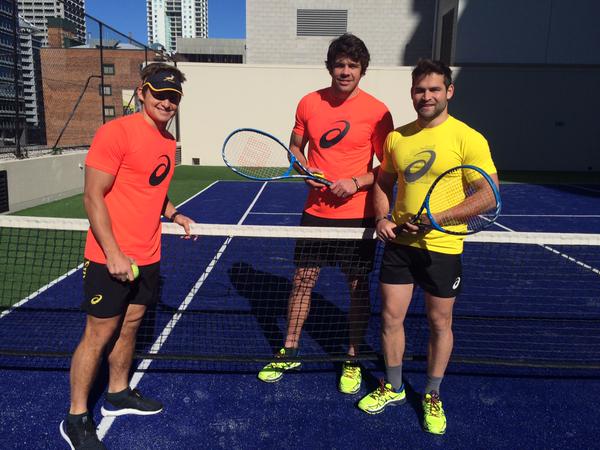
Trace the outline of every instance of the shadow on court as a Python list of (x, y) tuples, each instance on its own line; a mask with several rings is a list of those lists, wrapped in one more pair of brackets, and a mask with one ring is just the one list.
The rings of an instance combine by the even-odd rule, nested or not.
[[(232, 285), (239, 295), (248, 300), (252, 313), (256, 318), (258, 323), (274, 354), (282, 347), (285, 337), (285, 329), (289, 294), (292, 289), (292, 284), (289, 279), (256, 269), (250, 264), (243, 262), (235, 262), (228, 271)], [(310, 313), (303, 327), (303, 341), (300, 348), (304, 355), (319, 356), (341, 356), (347, 352), (348, 332), (347, 312), (341, 309), (322, 295), (313, 290), (310, 308)], [(361, 349), (361, 354), (374, 353), (373, 349), (365, 345)], [(317, 345), (312, 345), (306, 342), (308, 337)]]

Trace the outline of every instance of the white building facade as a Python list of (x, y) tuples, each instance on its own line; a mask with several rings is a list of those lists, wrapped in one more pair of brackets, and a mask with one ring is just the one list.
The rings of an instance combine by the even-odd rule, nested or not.
[(19, 15), (33, 26), (41, 31), (43, 35), (42, 45), (47, 46), (47, 18), (51, 17), (67, 19), (75, 25), (76, 33), (76, 38), (83, 43), (86, 39), (85, 4), (85, 0), (71, 0), (67, 1), (53, 0), (19, 0), (18, 4), (19, 10)]
[(147, 0), (147, 18), (148, 40), (149, 44), (161, 44), (168, 52), (173, 52), (177, 50), (177, 38), (208, 38), (208, 0)]

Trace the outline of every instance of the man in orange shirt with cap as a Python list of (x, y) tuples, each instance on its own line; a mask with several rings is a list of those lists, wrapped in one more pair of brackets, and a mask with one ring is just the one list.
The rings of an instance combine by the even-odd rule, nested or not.
[(72, 359), (70, 376), (71, 402), (68, 416), (60, 425), (60, 432), (71, 448), (104, 449), (104, 445), (98, 440), (94, 422), (86, 404), (103, 355), (106, 351), (109, 367), (109, 383), (105, 402), (101, 410), (104, 416), (117, 416), (127, 414), (149, 415), (162, 412), (162, 403), (144, 396), (136, 389), (130, 389), (128, 381), (138, 329), (148, 306), (157, 301), (161, 250), (161, 215), (182, 226), (189, 235), (191, 219), (177, 212), (167, 195), (169, 184), (174, 172), (176, 141), (167, 130), (167, 124), (176, 114), (182, 95), (182, 87), (185, 77), (177, 68), (161, 63), (146, 66), (141, 73), (142, 84), (136, 92), (142, 105), (142, 112), (108, 122), (97, 131), (86, 159), (84, 195), (84, 204), (90, 223), (85, 249), (83, 310), (87, 313), (85, 331)]
[[(384, 104), (359, 88), (359, 82), (366, 72), (371, 57), (364, 42), (352, 34), (345, 34), (331, 42), (328, 50), (326, 66), (331, 76), (331, 86), (311, 93), (301, 99), (297, 107), (295, 123), (290, 140), (290, 149), (301, 163), (311, 171), (321, 173), (334, 183), (328, 187), (312, 181), (307, 181), (311, 188), (304, 209), (301, 225), (325, 227), (374, 227), (374, 215), (371, 196), (371, 187), (374, 181), (373, 156), (381, 160), (383, 144), (388, 133), (394, 129), (390, 112)], [(296, 269), (289, 301), (287, 331), (285, 342), (277, 357), (295, 357), (298, 353), (300, 335), (310, 308), (312, 291), (323, 266), (338, 265), (346, 276), (350, 290), (349, 326), (350, 330), (348, 353), (350, 358), (357, 356), (370, 315), (368, 288), (368, 275), (372, 268), (375, 245), (373, 241), (325, 243), (313, 240), (298, 240), (295, 253)], [(359, 392), (362, 380), (360, 367), (350, 360), (344, 363), (338, 389), (347, 395)], [(300, 362), (280, 362), (275, 360), (260, 371), (257, 378), (265, 382), (278, 382), (285, 371), (298, 368)], [(303, 154), (307, 143), (309, 152)]]

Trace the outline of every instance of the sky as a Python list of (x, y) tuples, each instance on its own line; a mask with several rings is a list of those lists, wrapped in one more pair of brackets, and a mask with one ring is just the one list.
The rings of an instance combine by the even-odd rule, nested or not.
[[(96, 18), (127, 36), (131, 33), (132, 37), (143, 44), (147, 44), (146, 13), (146, 0), (85, 0), (85, 8), (87, 14)], [(245, 0), (208, 0), (209, 26), (209, 38), (245, 38)]]

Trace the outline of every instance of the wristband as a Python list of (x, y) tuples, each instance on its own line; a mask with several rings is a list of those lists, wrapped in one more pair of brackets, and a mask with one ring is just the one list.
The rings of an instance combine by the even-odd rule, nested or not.
[(360, 185), (356, 177), (353, 177), (351, 178), (355, 184), (356, 188), (356, 191), (357, 193), (360, 189)]
[(176, 211), (175, 211), (168, 220), (171, 222), (174, 222), (175, 217), (181, 214), (180, 212)]
[(387, 217), (377, 217), (379, 218), (375, 218), (375, 224), (376, 224), (383, 220), (387, 220)]

